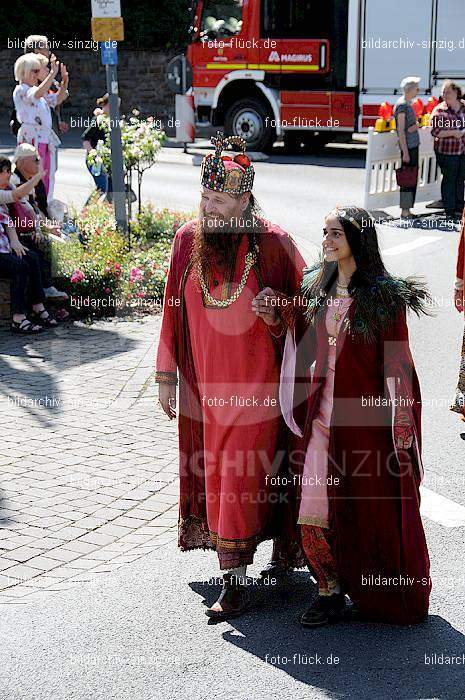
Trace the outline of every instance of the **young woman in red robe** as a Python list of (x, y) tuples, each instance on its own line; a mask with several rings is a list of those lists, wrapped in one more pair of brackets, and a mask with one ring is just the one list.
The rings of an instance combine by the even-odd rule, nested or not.
[(281, 405), (287, 425), (302, 439), (302, 458), (295, 473), (301, 490), (299, 518), (303, 547), (319, 586), (319, 596), (300, 621), (305, 628), (319, 626), (346, 616), (347, 594), (363, 619), (401, 624), (420, 622), (427, 616), (430, 590), (429, 559), (420, 513), (421, 449), (421, 398), (419, 384), (409, 346), (406, 313), (409, 308), (418, 313), (426, 311), (427, 291), (412, 279), (395, 278), (386, 271), (380, 255), (375, 226), (367, 211), (353, 207), (335, 210), (326, 218), (323, 233), (323, 261), (305, 271), (300, 294), (292, 299), (268, 289), (261, 296), (277, 296), (281, 317), (288, 327), (282, 367), (280, 395)]
[[(455, 290), (455, 306), (460, 313), (464, 313), (465, 309), (464, 287), (465, 277), (465, 209), (462, 218), (462, 227), (457, 258)], [(465, 420), (465, 330), (464, 330), (459, 377), (457, 388), (451, 410), (460, 414), (462, 420)], [(461, 433), (461, 437), (465, 440), (465, 433)]]

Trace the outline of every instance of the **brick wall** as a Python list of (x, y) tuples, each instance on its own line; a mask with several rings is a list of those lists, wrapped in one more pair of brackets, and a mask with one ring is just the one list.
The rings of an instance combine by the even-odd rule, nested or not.
[[(119, 90), (122, 101), (121, 111), (128, 114), (132, 108), (137, 107), (143, 116), (152, 115), (165, 121), (174, 116), (174, 96), (165, 84), (165, 69), (168, 62), (179, 50), (171, 53), (159, 51), (132, 51), (121, 48), (119, 52), (118, 76)], [(100, 51), (84, 50), (86, 51), (64, 51), (58, 54), (58, 58), (66, 63), (70, 76), (70, 96), (64, 105), (63, 113), (64, 119), (87, 117), (95, 108), (95, 99), (106, 92), (105, 68), (100, 64)], [(0, 53), (0, 99), (1, 129), (7, 128), (12, 105), (12, 93), (16, 84), (13, 73), (14, 62), (21, 53), (18, 49), (2, 49)], [(167, 129), (168, 133), (173, 133), (172, 129)]]

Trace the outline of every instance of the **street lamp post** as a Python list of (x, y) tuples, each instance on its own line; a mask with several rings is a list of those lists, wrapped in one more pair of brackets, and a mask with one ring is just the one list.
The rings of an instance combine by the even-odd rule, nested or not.
[(112, 194), (116, 221), (118, 228), (122, 229), (126, 235), (128, 228), (128, 224), (126, 208), (123, 161), (121, 135), (119, 107), (119, 99), (117, 75), (117, 66), (106, 64), (106, 73), (107, 91), (109, 96), (110, 114), (110, 136), (111, 154)]

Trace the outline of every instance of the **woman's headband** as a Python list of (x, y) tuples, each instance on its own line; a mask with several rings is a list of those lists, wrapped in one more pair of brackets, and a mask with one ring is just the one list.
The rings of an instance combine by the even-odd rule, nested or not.
[(359, 231), (363, 230), (361, 225), (360, 224), (355, 218), (348, 214), (349, 213), (345, 210), (337, 207), (333, 210), (334, 215), (338, 218), (342, 218), (346, 219), (352, 223)]

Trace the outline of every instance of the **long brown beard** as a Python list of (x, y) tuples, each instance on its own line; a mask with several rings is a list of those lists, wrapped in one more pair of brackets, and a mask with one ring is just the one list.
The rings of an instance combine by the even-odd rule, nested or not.
[(227, 226), (222, 229), (218, 230), (209, 229), (203, 222), (200, 216), (197, 222), (194, 235), (193, 248), (193, 266), (194, 274), (197, 273), (199, 262), (202, 270), (207, 270), (211, 263), (213, 262), (221, 268), (226, 267), (231, 260), (235, 259), (238, 247), (243, 235), (248, 235), (250, 244), (253, 238), (258, 236), (260, 223), (259, 220), (249, 215), (245, 214), (243, 219), (244, 225), (233, 230)]

